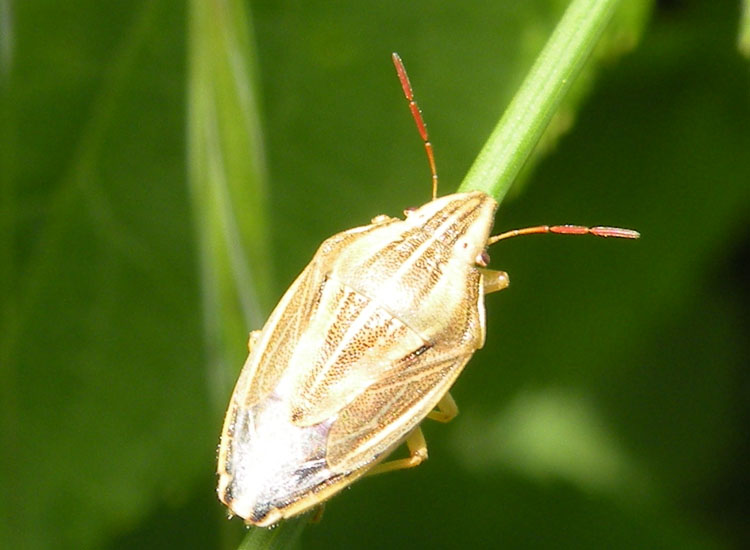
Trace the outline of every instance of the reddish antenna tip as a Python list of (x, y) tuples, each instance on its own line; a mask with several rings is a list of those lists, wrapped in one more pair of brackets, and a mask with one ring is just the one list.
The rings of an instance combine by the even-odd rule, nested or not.
[(635, 230), (614, 227), (599, 226), (591, 228), (591, 234), (602, 237), (610, 237), (630, 239), (637, 239), (641, 236), (639, 232)]
[(395, 51), (392, 54), (392, 59), (406, 99), (411, 102), (414, 97), (410, 82), (404, 65), (399, 55)]
[(554, 226), (543, 225), (511, 230), (489, 238), (487, 242), (488, 246), (497, 242), (505, 239), (523, 235), (540, 234), (546, 234), (585, 235), (590, 234), (598, 237), (611, 238), (636, 239), (640, 238), (640, 233), (634, 230), (616, 227), (600, 226), (591, 227), (576, 225), (556, 225)]

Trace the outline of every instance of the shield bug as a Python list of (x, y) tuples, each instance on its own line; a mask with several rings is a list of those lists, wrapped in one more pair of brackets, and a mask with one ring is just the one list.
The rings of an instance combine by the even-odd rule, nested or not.
[[(488, 269), (487, 246), (505, 238), (536, 233), (588, 234), (605, 237), (638, 238), (636, 231), (610, 227), (538, 226), (490, 236), (497, 204), (491, 196), (479, 191), (436, 197), (437, 173), (427, 131), (401, 59), (393, 53), (394, 64), (427, 153), (433, 182), (433, 200), (418, 208), (407, 210), (405, 220), (379, 215), (370, 224), (340, 233), (324, 241), (309, 263), (281, 299), (262, 329), (249, 334), (249, 354), (233, 392), (224, 423), (218, 457), (218, 497), (230, 510), (250, 524), (267, 526), (316, 506), (363, 475), (415, 466), (427, 458), (427, 447), (419, 425), (426, 417), (445, 422), (457, 415), (456, 406), (448, 391), (474, 352), (483, 346), (485, 338), (484, 295), (508, 287), (508, 274)], [(405, 441), (410, 452), (407, 458), (380, 462)]]

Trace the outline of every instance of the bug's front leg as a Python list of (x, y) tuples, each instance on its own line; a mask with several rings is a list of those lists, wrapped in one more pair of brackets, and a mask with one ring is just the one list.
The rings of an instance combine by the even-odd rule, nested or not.
[(425, 439), (421, 429), (417, 426), (405, 440), (410, 454), (409, 458), (397, 459), (378, 464), (369, 470), (366, 475), (380, 474), (386, 472), (415, 467), (428, 458), (428, 453)]
[(499, 271), (483, 268), (479, 268), (482, 278), (482, 282), (485, 295), (494, 292), (502, 290), (509, 286), (509, 277), (507, 273), (503, 271)]

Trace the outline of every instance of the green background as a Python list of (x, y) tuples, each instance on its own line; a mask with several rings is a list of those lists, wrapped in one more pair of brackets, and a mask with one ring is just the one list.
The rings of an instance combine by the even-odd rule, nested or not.
[[(736, 51), (739, 5), (734, 1), (659, 1), (644, 20), (618, 18), (623, 34), (607, 33), (612, 42), (555, 128), (571, 127), (511, 192), (498, 214), (497, 230), (543, 223), (609, 224), (637, 228), (644, 236), (636, 242), (542, 236), (513, 240), (492, 247), (492, 267), (509, 271), (512, 287), (487, 299), (488, 339), (453, 389), (462, 414), (449, 425), (425, 424), (431, 460), (414, 470), (365, 479), (331, 500), (320, 523), (304, 529), (303, 548), (738, 548), (750, 544), (748, 492), (750, 364), (750, 104), (748, 62)], [(229, 386), (221, 385), (215, 398), (204, 335), (198, 246), (188, 187), (187, 150), (188, 8), (178, 1), (0, 1), (0, 148), (0, 429), (0, 548), (228, 548), (243, 531), (240, 521), (227, 522), (215, 495), (215, 452)], [(270, 290), (260, 296), (264, 315), (327, 235), (429, 200), (430, 184), (424, 155), (388, 56), (397, 50), (405, 60), (434, 143), (443, 194), (454, 191), (568, 3), (562, 0), (521, 2), (252, 2), (259, 117), (266, 155)], [(244, 335), (231, 353), (244, 354)]]

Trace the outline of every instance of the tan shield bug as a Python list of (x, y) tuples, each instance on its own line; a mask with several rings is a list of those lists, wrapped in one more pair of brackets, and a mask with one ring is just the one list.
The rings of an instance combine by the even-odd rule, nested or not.
[[(437, 198), (437, 175), (431, 144), (404, 67), (397, 54), (393, 54), (394, 64), (427, 153), (433, 180), (433, 199), (421, 207), (407, 211), (405, 220), (382, 215), (373, 219), (371, 224), (339, 233), (324, 241), (309, 263), (281, 299), (262, 329), (250, 333), (249, 353), (233, 393), (224, 422), (218, 459), (218, 497), (230, 510), (250, 524), (267, 526), (316, 506), (363, 475), (416, 466), (427, 457), (427, 447), (419, 425), (426, 417), (447, 423), (458, 410), (448, 391), (474, 352), (483, 346), (485, 338), (484, 295), (508, 287), (507, 273), (487, 269), (487, 246), (508, 237), (539, 233), (583, 234), (633, 239), (640, 235), (635, 231), (610, 227), (540, 226), (511, 231), (490, 237), (498, 202), (480, 190)], [(407, 458), (381, 462), (404, 441), (411, 455)]]

